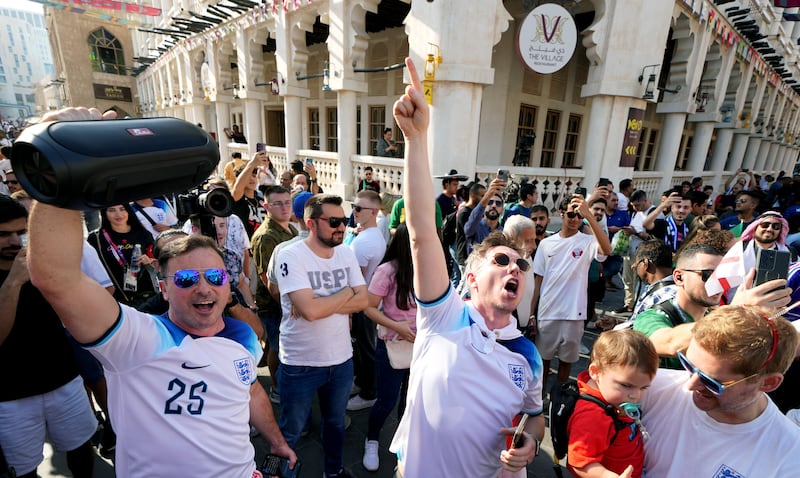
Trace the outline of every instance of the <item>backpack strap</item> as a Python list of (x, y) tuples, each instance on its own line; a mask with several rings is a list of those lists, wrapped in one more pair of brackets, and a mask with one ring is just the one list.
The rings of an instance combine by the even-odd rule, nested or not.
[(617, 416), (616, 407), (604, 402), (600, 399), (590, 394), (580, 394), (578, 398), (588, 401), (597, 405), (604, 409), (605, 413), (612, 419), (615, 428), (615, 432), (611, 440), (612, 443), (617, 437), (620, 431), (630, 426), (630, 424), (625, 422)]
[(663, 302), (655, 305), (654, 308), (660, 311), (665, 314), (669, 317), (673, 327), (675, 327), (684, 323), (683, 317), (681, 313), (677, 308), (670, 300)]

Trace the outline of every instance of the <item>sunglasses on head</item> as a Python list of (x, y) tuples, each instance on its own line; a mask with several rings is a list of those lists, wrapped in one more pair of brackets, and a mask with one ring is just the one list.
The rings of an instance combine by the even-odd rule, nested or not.
[[(496, 253), (491, 260), (494, 265), (501, 267), (506, 267), (510, 265), (511, 259), (507, 254), (503, 253)], [(515, 262), (519, 269), (523, 272), (527, 272), (531, 267), (530, 263), (526, 260), (522, 258), (517, 258)]]
[(767, 229), (771, 227), (772, 229), (776, 231), (780, 231), (782, 228), (782, 224), (779, 222), (775, 222), (763, 221), (759, 223), (758, 227), (762, 229)]
[(581, 214), (576, 212), (570, 211), (564, 213), (565, 216), (570, 219), (578, 218), (582, 218)]
[(341, 225), (346, 225), (349, 220), (349, 218), (345, 216), (343, 217), (332, 217), (319, 216), (314, 219), (326, 221), (331, 228), (337, 228)]
[(373, 210), (377, 208), (367, 207), (353, 204), (352, 207), (354, 211), (359, 213), (363, 210)]
[(713, 273), (715, 269), (703, 269), (699, 270), (689, 269), (681, 269), (682, 271), (693, 272), (698, 274), (703, 282), (707, 282), (710, 277)]
[(167, 275), (163, 278), (172, 278), (175, 285), (179, 288), (183, 289), (192, 287), (199, 282), (201, 274), (204, 277), (207, 283), (213, 286), (218, 287), (225, 285), (229, 279), (225, 268), (210, 268), (197, 270), (191, 269), (178, 270), (172, 275)]

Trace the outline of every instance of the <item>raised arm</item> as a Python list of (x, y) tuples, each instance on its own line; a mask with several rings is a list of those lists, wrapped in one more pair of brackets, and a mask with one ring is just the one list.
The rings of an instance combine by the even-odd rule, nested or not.
[[(82, 217), (79, 211), (61, 209), (41, 203), (35, 203), (32, 209), (29, 222), (29, 240), (28, 263), (31, 280), (52, 306), (64, 324), (78, 342), (87, 343), (95, 341), (111, 328), (119, 316), (119, 306), (100, 284), (83, 274), (80, 267), (83, 247)], [(71, 107), (46, 114), (42, 121), (64, 121), (114, 119), (117, 115), (112, 111), (102, 113), (95, 108)]]
[(393, 108), (394, 119), (406, 138), (404, 191), (406, 222), (409, 230), (414, 266), (414, 288), (419, 299), (423, 301), (430, 301), (442, 296), (449, 286), (449, 282), (444, 254), (436, 230), (434, 205), (435, 197), (428, 161), (428, 150), (427, 139), (429, 119), (429, 110), (415, 66), (410, 58), (405, 59), (412, 84), (406, 88), (405, 94), (396, 101)]
[(233, 201), (239, 201), (244, 195), (245, 189), (253, 173), (257, 168), (258, 166), (266, 161), (266, 153), (262, 151), (254, 154), (251, 160), (247, 163), (242, 171), (236, 178), (232, 192)]

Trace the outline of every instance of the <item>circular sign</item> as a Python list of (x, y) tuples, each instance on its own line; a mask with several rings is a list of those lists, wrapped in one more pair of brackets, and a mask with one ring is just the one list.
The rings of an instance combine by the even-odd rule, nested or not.
[(569, 61), (574, 53), (577, 40), (577, 29), (573, 18), (567, 10), (556, 4), (543, 4), (531, 11), (523, 21), (518, 32), (517, 45), (518, 53), (524, 64), (530, 69), (538, 73), (545, 74), (553, 73), (564, 67)]

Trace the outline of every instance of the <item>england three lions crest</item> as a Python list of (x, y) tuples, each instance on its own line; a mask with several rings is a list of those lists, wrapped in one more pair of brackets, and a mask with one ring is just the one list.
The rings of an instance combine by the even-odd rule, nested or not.
[(251, 360), (246, 357), (245, 358), (241, 358), (234, 361), (234, 366), (238, 377), (241, 383), (248, 385), (254, 381), (255, 377), (254, 371)]
[(525, 385), (524, 368), (522, 365), (514, 364), (508, 364), (509, 376), (515, 385), (521, 390), (525, 391)]

